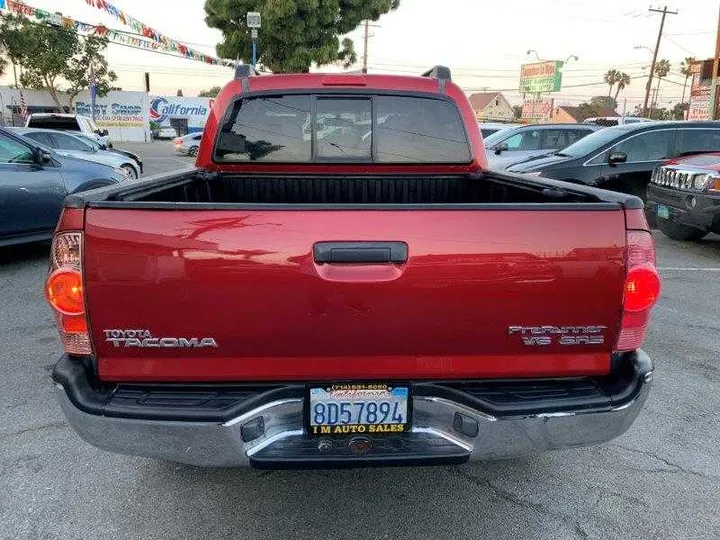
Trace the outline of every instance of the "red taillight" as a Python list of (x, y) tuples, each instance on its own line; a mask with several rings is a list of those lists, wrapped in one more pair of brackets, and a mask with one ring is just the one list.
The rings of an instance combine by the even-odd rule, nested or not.
[[(69, 354), (88, 355), (92, 353), (85, 309), (82, 269), (82, 232), (61, 232), (60, 227), (53, 240), (50, 261), (50, 271), (47, 279), (45, 289), (47, 299), (54, 312), (64, 351)], [(60, 225), (68, 220), (61, 218)]]
[(51, 306), (60, 313), (66, 315), (80, 315), (84, 313), (84, 304), (82, 278), (79, 271), (64, 269), (61, 268), (50, 275), (47, 280), (46, 285), (46, 296)]
[(630, 312), (638, 312), (648, 310), (654, 305), (658, 298), (660, 291), (660, 282), (659, 277), (655, 268), (649, 265), (645, 265), (630, 269), (626, 279), (624, 295), (624, 310)]
[(634, 350), (640, 347), (644, 341), (652, 309), (660, 295), (661, 286), (655, 263), (655, 253), (653, 240), (651, 234), (647, 231), (637, 231), (633, 230), (627, 232), (627, 273), (625, 281), (622, 320), (621, 327), (616, 347), (618, 351)]

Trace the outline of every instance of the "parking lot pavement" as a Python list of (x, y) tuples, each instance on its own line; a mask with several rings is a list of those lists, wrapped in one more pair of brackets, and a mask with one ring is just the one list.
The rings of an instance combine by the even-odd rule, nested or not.
[[(713, 236), (699, 243), (675, 243), (658, 234), (656, 238), (664, 289), (645, 348), (656, 361), (655, 385), (644, 412), (626, 435), (602, 446), (546, 454), (526, 459), (451, 467), (308, 472), (268, 472), (222, 469), (199, 469), (103, 452), (82, 442), (67, 425), (52, 394), (50, 371), (60, 351), (51, 315), (43, 300), (42, 284), (46, 271), (47, 244), (0, 250), (0, 448), (0, 539), (117, 539), (314, 538), (457, 539), (720, 538), (720, 285), (720, 237)], [(164, 155), (163, 143), (136, 147), (154, 168), (171, 168), (190, 159)]]
[(167, 140), (160, 140), (146, 143), (136, 142), (117, 142), (113, 144), (116, 148), (130, 151), (136, 153), (143, 159), (144, 165), (144, 176), (152, 175), (179, 169), (188, 168), (194, 166), (195, 159), (179, 153), (175, 151), (171, 141)]

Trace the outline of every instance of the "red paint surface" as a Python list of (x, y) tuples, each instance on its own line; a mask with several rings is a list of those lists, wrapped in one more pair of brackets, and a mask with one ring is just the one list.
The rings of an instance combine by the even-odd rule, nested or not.
[[(85, 274), (88, 305), (100, 375), (105, 380), (312, 380), (354, 378), (444, 378), (562, 376), (606, 373), (619, 326), (625, 271), (625, 223), (620, 211), (600, 211), (498, 210), (452, 211), (294, 211), (89, 209), (86, 215)], [(409, 247), (409, 262), (395, 266), (319, 266), (312, 260), (312, 246), (317, 241), (405, 241)], [(607, 325), (605, 345), (529, 347), (517, 336), (507, 335), (510, 325)], [(219, 349), (117, 349), (105, 340), (103, 329), (149, 329), (155, 337), (213, 337)]]

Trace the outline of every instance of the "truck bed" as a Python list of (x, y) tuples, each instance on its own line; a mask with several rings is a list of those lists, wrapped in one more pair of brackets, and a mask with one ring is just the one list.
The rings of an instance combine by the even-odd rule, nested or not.
[(193, 170), (188, 172), (164, 174), (142, 179), (119, 187), (105, 188), (70, 197), (65, 204), (70, 207), (100, 206), (119, 207), (118, 203), (149, 203), (137, 207), (169, 208), (197, 203), (203, 208), (242, 204), (363, 205), (432, 205), (495, 204), (556, 204), (585, 203), (621, 205), (627, 208), (642, 208), (642, 201), (631, 196), (558, 181), (490, 171), (457, 175), (379, 175), (375, 176), (281, 175), (212, 173), (204, 170)]

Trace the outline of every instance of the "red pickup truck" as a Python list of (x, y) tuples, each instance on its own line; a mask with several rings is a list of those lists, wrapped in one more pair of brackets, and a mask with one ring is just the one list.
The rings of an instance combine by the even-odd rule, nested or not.
[(487, 171), (482, 139), (467, 98), (443, 66), (416, 77), (346, 74), (256, 75), (250, 67), (242, 66), (217, 98), (204, 134), (195, 170), (161, 175), (69, 197), (57, 227), (46, 289), (65, 351), (52, 374), (62, 409), (81, 438), (103, 449), (197, 465), (269, 468), (458, 463), (470, 460), (514, 457), (545, 450), (601, 443), (622, 434), (633, 422), (648, 396), (653, 370), (651, 359), (640, 349), (660, 287), (652, 241), (640, 198), (542, 178)]

